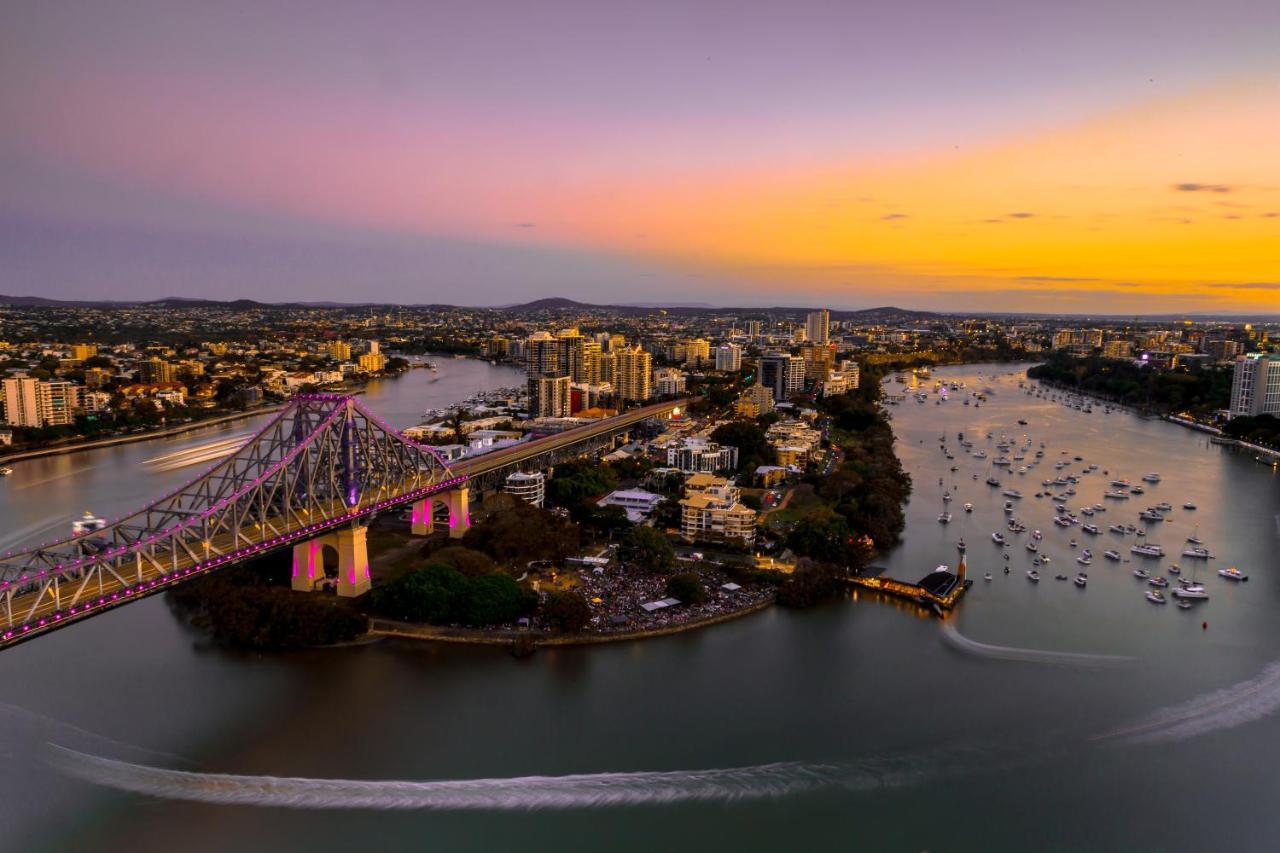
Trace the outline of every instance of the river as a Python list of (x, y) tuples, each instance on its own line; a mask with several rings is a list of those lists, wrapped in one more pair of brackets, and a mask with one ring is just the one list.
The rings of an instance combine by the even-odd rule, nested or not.
[[(967, 384), (947, 402), (892, 407), (900, 454), (915, 483), (904, 544), (880, 560), (892, 575), (912, 579), (956, 557), (955, 541), (964, 536), (974, 585), (948, 623), (866, 597), (799, 612), (774, 609), (711, 629), (658, 640), (542, 651), (521, 661), (500, 650), (397, 642), (286, 654), (248, 656), (203, 648), (154, 597), (5, 652), (0, 659), (6, 832), (26, 849), (351, 850), (371, 843), (384, 850), (605, 849), (865, 849), (942, 850), (1271, 848), (1280, 824), (1270, 793), (1280, 748), (1280, 593), (1275, 556), (1280, 539), (1280, 476), (1245, 455), (1213, 446), (1199, 433), (1122, 413), (1083, 412), (1024, 393), (1018, 366), (966, 366), (936, 370), (935, 377)], [(80, 508), (116, 514), (193, 470), (157, 471), (150, 459), (248, 430), (243, 422), (204, 434), (25, 463), (0, 489), (6, 533), (67, 519)], [(1212, 597), (1189, 611), (1147, 603), (1133, 563), (1102, 560), (1101, 549), (1124, 542), (1105, 527), (1163, 499), (1176, 507), (1153, 539), (1176, 553), (1195, 529), (1218, 556), (1199, 571)], [(986, 431), (1045, 442), (1046, 461), (1026, 474), (1001, 474), (1025, 494), (1016, 510), (1054, 558), (1037, 586), (1023, 576), (1030, 563), (1021, 541), (1008, 550), (1011, 573), (989, 534), (1004, 527), (1003, 496), (983, 483), (989, 467), (956, 447), (959, 430), (986, 448)], [(1056, 460), (1077, 455), (1100, 470), (1082, 477), (1072, 507), (1103, 500), (1103, 469), (1137, 482), (1149, 470), (1163, 476), (1142, 498), (1108, 503), (1098, 538), (1052, 526), (1052, 501), (1033, 497)], [(513, 385), (510, 370), (445, 359), (434, 387), (423, 370), (377, 387), (367, 402), (399, 425), (486, 385)], [(56, 757), (49, 744), (145, 766), (245, 778), (159, 775)], [(208, 803), (123, 793), (64, 775), (67, 763), (79, 774), (223, 801)], [(1056, 571), (1075, 575), (1072, 539), (1096, 539), (1086, 590), (1052, 579)], [(955, 491), (951, 525), (937, 523), (943, 489)], [(1237, 564), (1251, 579), (1234, 585), (1212, 571)], [(985, 388), (982, 408), (962, 405), (963, 395)], [(958, 453), (948, 462), (938, 449), (942, 433)], [(431, 780), (488, 780), (466, 786), (427, 784)]]

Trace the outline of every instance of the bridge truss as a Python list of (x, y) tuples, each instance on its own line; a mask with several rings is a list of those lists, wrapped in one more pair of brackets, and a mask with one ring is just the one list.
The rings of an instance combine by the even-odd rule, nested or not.
[(466, 475), (456, 475), (435, 451), (404, 438), (350, 396), (333, 394), (299, 395), (239, 450), (169, 495), (97, 530), (0, 559), (0, 646), (141, 597), (204, 572), (297, 542), (367, 515), (465, 484)]

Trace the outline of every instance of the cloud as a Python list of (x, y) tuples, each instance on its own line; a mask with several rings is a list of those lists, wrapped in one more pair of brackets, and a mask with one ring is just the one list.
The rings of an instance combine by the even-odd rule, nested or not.
[(981, 220), (982, 223), (987, 224), (1004, 224), (1005, 220), (998, 218), (989, 218), (987, 219)]
[(1042, 275), (1026, 275), (1018, 277), (1018, 280), (1032, 282), (1055, 282), (1059, 283), (1070, 282), (1090, 282), (1101, 281), (1101, 279), (1085, 277), (1055, 276)]
[(1262, 214), (1262, 218), (1275, 218), (1280, 217), (1280, 212), (1269, 212)]
[(1009, 217), (1015, 219), (1028, 219), (1034, 217), (1035, 214), (1030, 212), (1015, 212), (1008, 214)]
[(514, 224), (514, 227), (524, 229), (529, 229), (536, 228), (536, 223), (530, 222), (520, 222)]
[(909, 218), (908, 214), (895, 212), (882, 216), (880, 220), (889, 221)]
[(1280, 291), (1280, 282), (1243, 282), (1241, 283), (1211, 283), (1207, 284), (1208, 287), (1218, 289), (1259, 290), (1275, 290)]
[(1231, 192), (1235, 189), (1230, 186), (1222, 184), (1210, 184), (1190, 182), (1186, 182), (1176, 184), (1172, 187), (1176, 190), (1182, 192), (1202, 192), (1225, 193)]

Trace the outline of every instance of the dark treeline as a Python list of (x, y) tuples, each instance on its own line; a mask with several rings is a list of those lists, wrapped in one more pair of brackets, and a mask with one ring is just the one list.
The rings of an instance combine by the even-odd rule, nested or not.
[(828, 476), (809, 475), (807, 479), (824, 502), (801, 518), (786, 539), (792, 551), (809, 560), (798, 563), (796, 573), (779, 587), (779, 603), (802, 607), (828, 597), (836, 591), (839, 575), (861, 571), (876, 551), (897, 545), (905, 525), (904, 505), (911, 491), (911, 480), (894, 451), (894, 434), (879, 404), (881, 382), (875, 370), (867, 370), (863, 375), (860, 388), (848, 394), (824, 399), (818, 404), (823, 415), (830, 419), (830, 437), (841, 453), (840, 463)]
[(1045, 362), (1028, 369), (1028, 377), (1050, 382), (1059, 386), (1111, 400), (1153, 414), (1188, 412), (1195, 414), (1206, 414), (1229, 406), (1232, 378), (1232, 370), (1214, 366), (1181, 367), (1167, 370), (1141, 366), (1129, 360), (1094, 357), (1076, 357), (1062, 352), (1052, 354)]
[(1254, 417), (1244, 416), (1234, 418), (1223, 427), (1223, 432), (1233, 438), (1257, 444), (1269, 446), (1280, 446), (1280, 418), (1270, 415), (1262, 415)]

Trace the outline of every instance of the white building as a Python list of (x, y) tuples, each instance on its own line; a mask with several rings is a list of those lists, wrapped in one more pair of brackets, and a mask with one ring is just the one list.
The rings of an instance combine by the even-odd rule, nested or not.
[(657, 507), (665, 498), (661, 495), (638, 489), (614, 491), (600, 500), (597, 505), (602, 507), (619, 506), (625, 510), (629, 521), (633, 523), (640, 523), (647, 519)]
[(1253, 353), (1237, 357), (1234, 370), (1230, 409), (1230, 417), (1255, 416), (1265, 414), (1280, 415), (1280, 354)]
[(655, 393), (659, 396), (674, 396), (684, 394), (686, 390), (687, 378), (683, 372), (675, 368), (660, 368), (655, 373)]
[(545, 487), (546, 477), (544, 472), (516, 472), (506, 477), (503, 491), (535, 506), (543, 507), (545, 498)]
[(80, 405), (80, 387), (65, 381), (43, 381), (27, 377), (4, 379), (5, 420), (12, 426), (37, 427), (68, 425), (73, 422), (75, 411)]
[(736, 468), (738, 459), (738, 451), (736, 447), (722, 446), (715, 442), (700, 438), (685, 438), (679, 444), (669, 447), (667, 453), (667, 463), (669, 467), (676, 468), (685, 473), (713, 472)]
[(809, 343), (824, 345), (829, 342), (829, 312), (826, 308), (807, 314), (806, 329), (806, 337)]
[(735, 343), (726, 343), (717, 347), (715, 355), (715, 365), (717, 371), (728, 372), (739, 372), (741, 368), (742, 347)]

